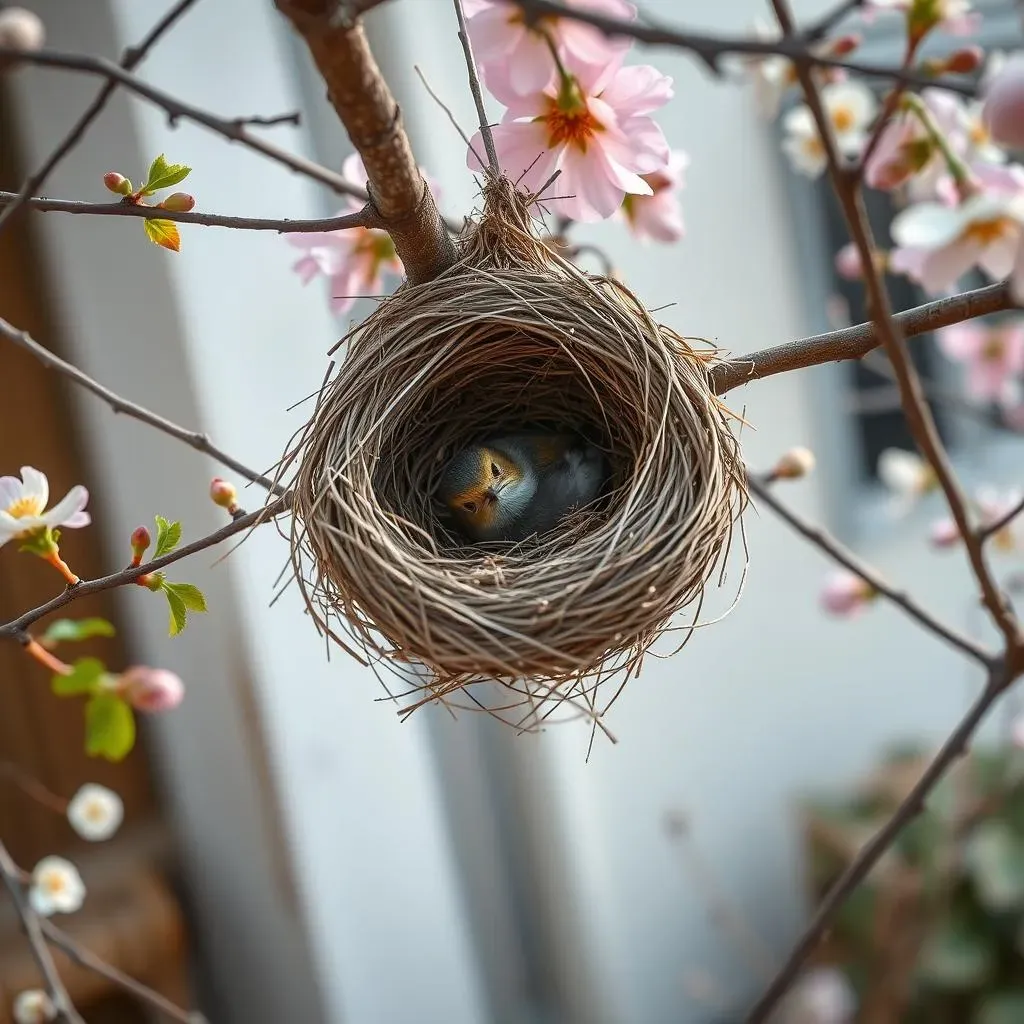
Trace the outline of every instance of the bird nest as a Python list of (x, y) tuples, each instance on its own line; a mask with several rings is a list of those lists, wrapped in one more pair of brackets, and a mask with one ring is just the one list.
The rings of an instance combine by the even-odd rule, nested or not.
[[(484, 216), (466, 230), (459, 265), (430, 283), (402, 287), (348, 335), (345, 359), (320, 393), (315, 412), (285, 462), (298, 458), (291, 537), (293, 567), (310, 612), (324, 632), (362, 660), (388, 665), (408, 680), (403, 706), (406, 711), (435, 700), (486, 709), (526, 729), (565, 704), (599, 720), (598, 685), (630, 675), (679, 609), (700, 602), (705, 585), (722, 562), (745, 497), (742, 467), (728, 412), (712, 391), (707, 371), (713, 352), (699, 351), (656, 321), (627, 288), (612, 279), (588, 275), (541, 243), (532, 229), (525, 199), (504, 179), (486, 185)], [(546, 535), (523, 542), (470, 545), (448, 523), (434, 493), (448, 457), (468, 442), (527, 424), (580, 431), (607, 453), (612, 472), (605, 496)], [(480, 698), (478, 683), (492, 679), (504, 688), (498, 700)]]

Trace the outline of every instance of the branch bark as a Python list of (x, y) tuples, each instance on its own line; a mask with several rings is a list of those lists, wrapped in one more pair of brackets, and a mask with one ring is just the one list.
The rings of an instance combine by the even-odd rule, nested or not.
[(458, 254), (415, 160), (402, 122), (400, 110), (374, 59), (361, 25), (336, 16), (334, 0), (276, 0), (277, 8), (289, 18), (306, 43), (327, 88), (327, 95), (361, 157), (369, 177), (368, 193), (396, 247), (410, 283), (421, 283), (432, 279), (455, 264)]
[[(723, 394), (733, 388), (767, 376), (825, 363), (861, 358), (884, 343), (875, 322), (867, 322), (839, 330), (817, 335), (732, 358), (715, 364), (710, 371), (716, 393)], [(987, 314), (1017, 308), (1006, 281), (930, 302), (893, 315), (892, 319), (905, 337), (911, 337)]]

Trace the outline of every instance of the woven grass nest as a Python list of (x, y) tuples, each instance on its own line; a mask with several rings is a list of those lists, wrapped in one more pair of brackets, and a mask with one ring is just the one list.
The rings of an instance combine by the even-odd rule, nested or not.
[[(714, 352), (694, 349), (678, 335), (658, 325), (631, 292), (613, 280), (587, 274), (543, 245), (533, 230), (526, 198), (502, 178), (485, 185), (482, 219), (466, 228), (459, 265), (426, 285), (403, 285), (347, 336), (344, 361), (322, 389), (313, 415), (286, 461), (298, 459), (291, 531), (293, 567), (309, 609), (322, 631), (367, 662), (387, 665), (406, 678), (405, 711), (437, 699), (456, 706), (485, 706), (476, 684), (491, 679), (503, 688), (486, 710), (531, 729), (564, 704), (598, 720), (597, 687), (613, 678), (626, 679), (680, 609), (700, 602), (706, 584), (721, 564), (745, 498), (742, 467), (729, 413), (710, 389), (707, 368)], [(546, 535), (520, 543), (469, 544), (450, 527), (433, 493), (449, 456), (471, 440), (528, 423), (579, 430), (607, 453), (613, 473), (606, 495)]]

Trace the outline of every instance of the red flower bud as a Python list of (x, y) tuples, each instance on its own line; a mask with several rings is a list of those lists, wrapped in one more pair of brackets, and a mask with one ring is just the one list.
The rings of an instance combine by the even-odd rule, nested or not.
[(185, 193), (179, 192), (171, 195), (158, 204), (159, 207), (174, 212), (189, 212), (195, 207), (195, 201), (194, 197)]
[(214, 478), (210, 487), (210, 496), (214, 503), (221, 507), (230, 510), (236, 506), (237, 493), (235, 488), (231, 483), (220, 478)]
[(115, 171), (110, 171), (103, 175), (103, 181), (106, 188), (113, 193), (124, 196), (131, 194), (132, 190), (132, 185), (129, 179)]
[(946, 58), (945, 69), (948, 73), (961, 74), (969, 74), (977, 70), (982, 64), (984, 60), (984, 53), (980, 47), (970, 46), (955, 51)]
[(828, 49), (831, 56), (836, 57), (841, 57), (849, 54), (858, 48), (861, 42), (861, 37), (855, 34), (848, 34), (830, 41)]

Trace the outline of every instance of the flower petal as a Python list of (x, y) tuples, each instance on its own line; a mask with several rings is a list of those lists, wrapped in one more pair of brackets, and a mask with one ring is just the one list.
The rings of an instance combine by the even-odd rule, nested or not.
[[(89, 496), (88, 490), (83, 485), (75, 485), (60, 502), (40, 517), (45, 524), (52, 527), (65, 526), (72, 526), (72, 520), (80, 519), (83, 510), (88, 502)], [(87, 525), (90, 520), (86, 513), (86, 521), (79, 525)]]
[(890, 230), (891, 237), (898, 246), (916, 248), (920, 247), (929, 249), (946, 245), (953, 241), (960, 235), (963, 223), (958, 211), (937, 203), (925, 202), (905, 209), (894, 218)]
[(11, 476), (4, 476), (0, 478), (0, 509), (5, 509), (9, 507), (21, 497), (22, 491), (22, 482), (19, 478)]
[(22, 497), (35, 497), (39, 499), (41, 508), (45, 508), (49, 496), (48, 481), (46, 475), (32, 467), (26, 466), (20, 468), (24, 484), (22, 493)]

